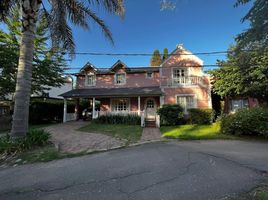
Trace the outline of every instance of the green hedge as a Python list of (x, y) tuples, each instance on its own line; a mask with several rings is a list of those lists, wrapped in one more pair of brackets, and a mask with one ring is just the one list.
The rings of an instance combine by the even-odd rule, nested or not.
[(119, 114), (115, 114), (117, 115), (103, 115), (94, 120), (95, 123), (113, 124), (118, 124), (135, 125), (140, 125), (141, 123), (141, 117), (137, 115), (129, 114), (125, 115)]
[(161, 125), (176, 125), (182, 123), (184, 116), (183, 112), (183, 108), (178, 104), (165, 104), (160, 108), (158, 110), (158, 114), (160, 115)]
[(212, 123), (214, 119), (215, 113), (213, 110), (214, 109), (205, 109), (191, 108), (193, 109), (188, 109), (189, 117), (189, 122), (192, 124), (210, 124)]
[(253, 108), (251, 109), (242, 109), (237, 111), (236, 113), (227, 115), (222, 117), (221, 120), (221, 131), (223, 134), (242, 135), (246, 135), (263, 136), (268, 137), (268, 109), (266, 108)]
[[(47, 101), (33, 101), (30, 103), (29, 114), (29, 120), (30, 124), (36, 124), (52, 122), (54, 121), (61, 122), (63, 118), (63, 106), (64, 108), (63, 100), (59, 101), (59, 100), (52, 101), (54, 100), (51, 100)], [(67, 110), (68, 108), (67, 112), (74, 112), (74, 109), (75, 105), (73, 102), (69, 102), (68, 105)]]

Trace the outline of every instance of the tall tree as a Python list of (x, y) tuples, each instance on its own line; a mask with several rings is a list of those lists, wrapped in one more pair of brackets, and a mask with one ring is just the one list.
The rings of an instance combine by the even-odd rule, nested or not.
[[(32, 93), (42, 93), (46, 89), (50, 87), (57, 87), (61, 86), (64, 82), (63, 74), (65, 65), (62, 53), (51, 51), (47, 43), (49, 43), (49, 39), (47, 29), (47, 23), (45, 18), (43, 17), (40, 21), (37, 26), (36, 37), (34, 43), (35, 48), (32, 75)], [(9, 17), (6, 21), (7, 27), (7, 31), (0, 30), (0, 68), (1, 72), (0, 79), (0, 98), (4, 98), (8, 95), (13, 94), (15, 91), (17, 68), (18, 69), (19, 48), (21, 35), (21, 22), (19, 18), (19, 10), (15, 9), (12, 17)]]
[(158, 49), (156, 49), (153, 53), (150, 64), (151, 64), (152, 67), (160, 66), (162, 63), (162, 61), (160, 53)]
[(213, 91), (222, 97), (231, 96), (229, 97), (243, 96), (247, 96), (254, 97), (258, 99), (261, 105), (268, 101), (268, 45), (262, 52), (258, 51), (236, 51), (236, 47), (232, 47), (230, 50), (227, 61), (219, 61), (218, 63), (221, 67), (210, 72), (212, 79)]
[[(238, 49), (248, 49), (253, 47), (250, 45), (255, 45), (255, 43), (261, 43), (267, 45), (268, 43), (268, 9), (267, 0), (254, 0), (253, 5), (246, 15), (242, 18), (241, 22), (249, 21), (250, 23), (250, 27), (245, 31), (238, 35), (236, 39), (238, 44)], [(245, 4), (250, 2), (253, 0), (237, 0), (235, 6), (237, 6)]]
[[(124, 12), (123, 0), (92, 0), (88, 1), (76, 0), (51, 0), (45, 1), (50, 5), (48, 10), (43, 6), (45, 5), (42, 0), (0, 0), (0, 20), (5, 22), (8, 16), (12, 15), (13, 6), (20, 6), (21, 10), (22, 32), (20, 47), (19, 59), (15, 97), (15, 103), (11, 135), (13, 137), (25, 137), (28, 127), (29, 107), (29, 103), (31, 91), (32, 69), (32, 65), (34, 57), (34, 43), (36, 32), (36, 28), (39, 15), (45, 15), (48, 19), (48, 23), (51, 33), (52, 44), (57, 47), (60, 46), (67, 50), (72, 56), (75, 51), (75, 44), (74, 42), (71, 28), (69, 24), (71, 23), (86, 29), (89, 29), (88, 19), (91, 19), (99, 25), (108, 39), (113, 42), (111, 33), (104, 23), (90, 8), (90, 6), (96, 5), (104, 7), (107, 12), (123, 16)], [(43, 9), (39, 9), (42, 5)]]
[(168, 58), (169, 54), (168, 56), (168, 49), (166, 48), (164, 48), (163, 53), (162, 61), (163, 61)]

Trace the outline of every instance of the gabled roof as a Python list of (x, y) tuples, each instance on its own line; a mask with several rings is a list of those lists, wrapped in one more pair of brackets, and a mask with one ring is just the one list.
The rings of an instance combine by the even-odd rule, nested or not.
[[(175, 47), (177, 48), (173, 50), (160, 66), (162, 67), (165, 64), (172, 58), (176, 57), (174, 56), (180, 56), (188, 58), (186, 59), (191, 59), (195, 61), (200, 65), (202, 66), (203, 64), (203, 60), (202, 60), (191, 52), (187, 50), (183, 47), (183, 44), (179, 44)], [(176, 55), (177, 54), (179, 55)]]
[(81, 72), (89, 68), (91, 68), (95, 71), (97, 71), (97, 69), (94, 65), (89, 62), (88, 62), (84, 65), (85, 66), (81, 68), (80, 71)]
[(116, 68), (119, 67), (125, 68), (127, 71), (128, 69), (127, 65), (120, 60), (118, 60), (110, 69), (111, 71), (115, 71)]

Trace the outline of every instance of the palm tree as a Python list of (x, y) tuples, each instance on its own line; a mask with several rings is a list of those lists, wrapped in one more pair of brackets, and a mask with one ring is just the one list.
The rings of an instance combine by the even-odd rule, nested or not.
[[(107, 38), (113, 43), (112, 35), (110, 31), (103, 21), (89, 8), (95, 6), (100, 6), (110, 13), (123, 17), (124, 13), (124, 9), (123, 0), (49, 0), (42, 2), (46, 0), (0, 0), (0, 21), (4, 21), (13, 14), (12, 10), (17, 6), (21, 9), (22, 31), (20, 50), (15, 96), (14, 95), (15, 102), (12, 127), (11, 136), (15, 138), (24, 137), (28, 129), (28, 125), (29, 105), (31, 90), (32, 66), (34, 50), (34, 42), (37, 23), (41, 16), (46, 16), (48, 20), (48, 24), (51, 35), (52, 45), (56, 47), (60, 46), (67, 50), (72, 57), (74, 56), (75, 46), (72, 31), (69, 24), (71, 23), (79, 26), (85, 29), (89, 29), (88, 21), (92, 20), (98, 24)], [(49, 10), (46, 9), (45, 5), (49, 5)]]

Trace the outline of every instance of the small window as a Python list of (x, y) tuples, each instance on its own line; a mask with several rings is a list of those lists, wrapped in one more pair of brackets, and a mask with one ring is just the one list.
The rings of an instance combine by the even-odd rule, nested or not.
[(126, 75), (124, 74), (116, 74), (115, 77), (115, 84), (120, 85), (122, 85), (126, 83)]
[(87, 75), (87, 79), (86, 82), (87, 86), (95, 86), (96, 82), (96, 76), (91, 74), (89, 75)]
[(150, 99), (147, 101), (147, 108), (154, 108), (154, 101)]
[(173, 82), (176, 84), (185, 84), (187, 81), (188, 72), (187, 69), (183, 68), (177, 68), (173, 70)]
[(181, 105), (183, 108), (185, 113), (186, 111), (187, 113), (187, 109), (191, 108), (195, 108), (195, 100), (194, 96), (177, 96), (177, 103)]
[(230, 103), (230, 110), (231, 112), (235, 112), (239, 109), (247, 108), (249, 107), (248, 102), (248, 100), (246, 99), (233, 99), (235, 100), (231, 100)]
[(147, 72), (147, 78), (153, 78), (153, 72)]

